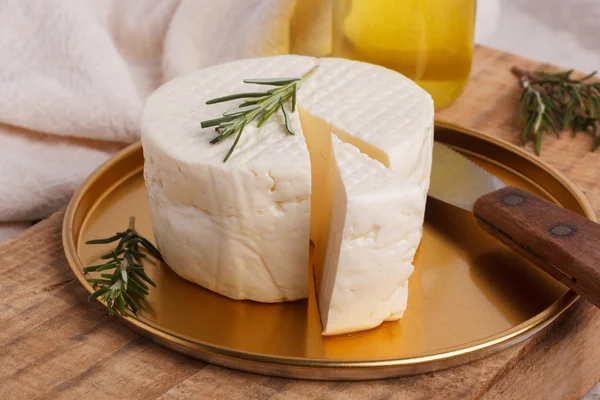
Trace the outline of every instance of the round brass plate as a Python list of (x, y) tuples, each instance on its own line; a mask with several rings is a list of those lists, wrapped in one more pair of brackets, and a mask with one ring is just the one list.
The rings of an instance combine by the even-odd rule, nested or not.
[[(429, 199), (423, 240), (415, 260), (415, 272), (410, 279), (410, 291), (407, 311), (400, 322), (386, 323), (371, 331), (340, 337), (323, 338), (313, 293), (308, 300), (279, 304), (263, 304), (247, 301), (233, 301), (181, 279), (164, 264), (146, 266), (148, 273), (157, 283), (139, 315), (123, 318), (129, 326), (150, 339), (175, 350), (212, 363), (251, 372), (287, 377), (329, 380), (337, 379), (352, 380), (372, 379), (423, 373), (442, 369), (476, 360), (520, 342), (546, 326), (575, 301), (577, 296), (479, 229), (471, 213)], [(90, 176), (74, 196), (65, 215), (63, 241), (67, 257), (74, 274), (89, 292), (93, 291), (82, 273), (83, 266), (95, 261), (107, 248), (100, 246), (85, 246), (86, 240), (110, 235), (126, 226), (130, 215), (136, 216), (138, 230), (148, 237), (152, 236), (142, 171), (143, 159), (141, 145), (137, 143), (121, 151)], [(518, 186), (556, 202), (573, 211), (595, 220), (593, 210), (582, 194), (561, 175), (532, 156), (512, 146), (460, 128), (436, 125), (436, 140), (452, 146), (507, 183)]]

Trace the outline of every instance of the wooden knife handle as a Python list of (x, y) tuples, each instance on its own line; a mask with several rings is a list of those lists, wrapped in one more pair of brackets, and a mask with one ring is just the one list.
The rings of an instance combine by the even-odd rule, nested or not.
[(552, 276), (600, 308), (600, 225), (550, 202), (515, 187), (507, 187), (485, 195), (479, 198), (474, 205), (474, 214), (479, 225), (493, 236), (541, 268)]

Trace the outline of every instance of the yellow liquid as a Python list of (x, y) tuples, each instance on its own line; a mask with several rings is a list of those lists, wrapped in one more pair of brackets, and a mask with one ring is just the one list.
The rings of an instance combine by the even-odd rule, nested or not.
[(475, 8), (475, 0), (334, 0), (333, 5), (332, 55), (378, 64), (397, 71), (412, 79), (432, 95), (437, 110), (452, 103), (461, 92), (468, 78), (472, 61)]

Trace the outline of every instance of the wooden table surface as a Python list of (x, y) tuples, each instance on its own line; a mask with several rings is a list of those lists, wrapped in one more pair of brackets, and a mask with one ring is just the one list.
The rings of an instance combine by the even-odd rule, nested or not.
[[(231, 371), (194, 360), (162, 348), (130, 331), (117, 319), (109, 319), (100, 303), (86, 301), (87, 293), (74, 278), (65, 260), (61, 243), (61, 226), (63, 213), (59, 212), (13, 239), (0, 244), (0, 399), (67, 398), (71, 399), (88, 398), (165, 399), (169, 398), (282, 399), (326, 398), (335, 399), (519, 399), (580, 399), (600, 378), (600, 310), (581, 300), (549, 329), (517, 346), (484, 360), (449, 370), (415, 377), (366, 382), (319, 382), (287, 380)], [(455, 104), (437, 114), (438, 119), (455, 123), (516, 143), (522, 125), (515, 112), (519, 90), (508, 69), (515, 64), (525, 68), (552, 68), (486, 47), (477, 47), (472, 77), (464, 93)], [(548, 134), (544, 140), (542, 159), (560, 170), (578, 185), (591, 201), (596, 211), (600, 213), (600, 152), (590, 153), (591, 139), (581, 133), (576, 139), (565, 133), (560, 141)]]

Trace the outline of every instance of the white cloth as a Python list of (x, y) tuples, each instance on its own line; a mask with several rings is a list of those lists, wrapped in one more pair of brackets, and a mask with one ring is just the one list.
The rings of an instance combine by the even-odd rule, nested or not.
[(320, 8), (318, 0), (284, 0), (0, 0), (0, 156), (0, 241), (27, 227), (32, 221), (46, 217), (65, 205), (82, 180), (113, 153), (139, 137), (139, 120), (144, 98), (165, 80), (213, 64), (239, 58), (273, 55), (291, 52), (325, 52), (323, 45), (313, 40), (318, 30), (326, 29), (330, 16)]

